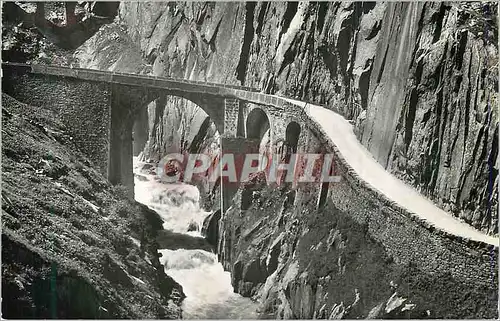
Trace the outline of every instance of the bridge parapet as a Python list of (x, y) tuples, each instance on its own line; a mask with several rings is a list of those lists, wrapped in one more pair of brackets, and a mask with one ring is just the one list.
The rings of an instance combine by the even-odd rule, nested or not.
[(187, 80), (182, 78), (162, 77), (151, 75), (141, 75), (110, 71), (105, 71), (99, 70), (35, 64), (6, 63), (2, 63), (3, 66), (10, 66), (28, 70), (32, 73), (74, 78), (91, 81), (111, 83), (129, 86), (135, 86), (168, 90), (174, 92), (181, 92), (197, 94), (208, 94), (227, 98), (231, 97), (261, 105), (268, 105), (277, 108), (283, 108), (286, 102), (285, 100), (275, 96), (262, 93), (257, 89), (245, 86), (240, 86), (227, 84), (211, 83), (201, 81)]
[[(81, 79), (90, 80), (112, 82), (116, 82), (118, 77), (121, 81), (118, 83), (134, 85), (134, 83), (129, 81), (127, 82), (124, 80), (126, 79), (118, 76), (128, 77), (132, 79), (142, 80), (137, 85), (155, 86), (156, 84), (149, 81), (150, 80), (158, 80), (161, 84), (163, 80), (167, 84), (176, 83), (190, 84), (203, 87), (212, 88), (228, 88), (251, 92), (259, 92), (259, 90), (251, 87), (227, 84), (206, 82), (195, 80), (190, 80), (182, 78), (178, 78), (150, 75), (142, 75), (112, 71), (105, 71), (94, 69), (87, 69), (72, 67), (55, 66), (38, 64), (28, 64), (4, 62), (3, 61), (2, 66), (10, 66), (22, 68), (29, 68), (32, 73), (45, 74), (77, 78)], [(205, 92), (216, 93), (214, 90), (207, 90)]]
[[(399, 258), (403, 263), (414, 262), (422, 270), (442, 269), (445, 273), (447, 265), (451, 262), (461, 262), (468, 269), (457, 269), (453, 274), (466, 281), (478, 278), (488, 286), (491, 256), (495, 269), (499, 247), (458, 237), (445, 231), (438, 230), (412, 213), (390, 200), (359, 177), (343, 157), (321, 126), (306, 116), (307, 103), (262, 93), (233, 85), (215, 84), (164, 77), (137, 75), (104, 71), (41, 65), (34, 65), (3, 63), (2, 66), (18, 67), (21, 72), (17, 72), (14, 78), (25, 72), (58, 76), (50, 79), (50, 83), (41, 77), (34, 77), (28, 81), (21, 78), (16, 86), (16, 99), (37, 106), (52, 105), (73, 131), (76, 144), (81, 143), (84, 153), (94, 154), (93, 160), (98, 166), (106, 163), (102, 159), (107, 157), (108, 129), (112, 123), (108, 112), (112, 103), (118, 101), (109, 95), (116, 90), (110, 84), (123, 84), (123, 91), (131, 86), (156, 88), (169, 90), (188, 91), (197, 96), (207, 94), (219, 96), (214, 105), (222, 115), (227, 108), (233, 120), (221, 121), (222, 125), (227, 124), (228, 134), (234, 135), (237, 128), (229, 126), (228, 122), (235, 123), (238, 100), (264, 105), (276, 132), (283, 134), (287, 121), (294, 117), (307, 126), (315, 135), (323, 146), (327, 146), (328, 152), (335, 153), (336, 165), (342, 172), (343, 181), (336, 185), (329, 197), (338, 208), (346, 212), (354, 219), (364, 224), (368, 224), (370, 234), (383, 244), (391, 256)], [(124, 164), (117, 168), (129, 168), (131, 164)], [(74, 79), (81, 79), (89, 82), (79, 82)], [(123, 150), (131, 154), (131, 149)], [(476, 265), (479, 258), (481, 266)]]

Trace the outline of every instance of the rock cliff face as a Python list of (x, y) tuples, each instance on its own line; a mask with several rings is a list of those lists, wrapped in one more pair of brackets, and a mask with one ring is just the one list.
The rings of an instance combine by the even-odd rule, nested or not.
[[(451, 318), (494, 318), (497, 314), (495, 279), (488, 260), (479, 268), (481, 255), (472, 254), (469, 258), (458, 245), (450, 253), (444, 246), (437, 258), (427, 247), (426, 243), (433, 243), (425, 231), (416, 235), (422, 244), (418, 250), (402, 237), (395, 241), (400, 243), (403, 252), (424, 251), (424, 269), (411, 252), (409, 261), (402, 256), (392, 255), (380, 237), (387, 238), (391, 232), (377, 236), (372, 222), (363, 222), (353, 218), (352, 214), (339, 210), (330, 198), (323, 207), (316, 209), (314, 199), (303, 201), (303, 206), (294, 206), (294, 192), (284, 188), (269, 188), (264, 185), (255, 184), (252, 188), (252, 201), (246, 207), (232, 206), (221, 220), (223, 231), (220, 240), (219, 253), (225, 268), (231, 272), (233, 286), (239, 294), (258, 298), (262, 303), (260, 313), (265, 316), (287, 319), (319, 319), (396, 318), (400, 319)], [(371, 215), (382, 212), (374, 203), (368, 203)], [(241, 189), (235, 198), (238, 202), (242, 201), (246, 189)], [(386, 218), (382, 225), (390, 225), (391, 218)], [(457, 273), (469, 275), (465, 278), (457, 277)], [(333, 186), (332, 193), (338, 193), (337, 188)], [(390, 226), (393, 231), (399, 227)]]
[[(115, 23), (103, 27), (76, 52), (73, 63), (82, 67), (170, 76), (252, 86), (267, 92), (308, 100), (338, 111), (353, 122), (359, 139), (381, 164), (425, 194), (446, 210), (485, 232), (497, 233), (498, 152), (497, 75), (498, 62), (496, 4), (327, 2), (241, 3), (123, 2)], [(311, 199), (300, 208), (293, 208), (294, 193), (286, 189), (275, 189), (259, 186), (252, 191), (251, 203), (246, 200), (242, 211), (242, 190), (236, 195), (234, 206), (226, 213), (216, 212), (205, 226), (211, 244), (219, 244), (219, 255), (226, 269), (231, 271), (236, 292), (261, 299), (263, 314), (282, 318), (431, 317), (496, 317), (497, 297), (496, 275), (491, 275), (491, 285), (486, 280), (497, 254), (478, 252), (438, 240), (439, 236), (415, 227), (410, 236), (421, 244), (438, 244), (433, 253), (417, 253), (422, 260), (417, 264), (409, 257), (394, 255), (397, 251), (403, 252), (410, 242), (389, 246), (389, 222), (398, 228), (404, 224), (373, 201), (366, 206), (366, 214), (383, 218), (375, 223), (342, 210), (332, 196), (320, 210)], [(145, 107), (136, 127), (136, 152), (143, 151), (145, 157), (156, 161), (166, 153), (191, 145), (199, 148), (203, 137), (212, 137), (215, 129), (206, 125), (204, 112), (188, 118), (194, 107), (189, 101), (172, 97)], [(427, 271), (422, 267), (427, 259)]]
[[(497, 232), (498, 115), (496, 110), (498, 79), (496, 69), (498, 58), (496, 17), (498, 9), (496, 4), (438, 3), (372, 3), (368, 2), (336, 3), (214, 3), (204, 2), (190, 3), (154, 2), (150, 3), (121, 3), (116, 23), (103, 27), (79, 48), (74, 59), (46, 56), (45, 50), (36, 57), (24, 57), (37, 62), (49, 60), (91, 68), (160, 75), (248, 85), (270, 92), (312, 101), (336, 110), (355, 122), (359, 139), (382, 165), (435, 201), (438, 205), (479, 229), (493, 233)], [(207, 115), (187, 100), (172, 97), (145, 107), (136, 127), (136, 154), (145, 146), (144, 158), (156, 160), (167, 152), (188, 148)], [(16, 42), (6, 41), (4, 47), (7, 56), (27, 56), (21, 40), (34, 35), (28, 32), (16, 32)], [(214, 127), (206, 137), (213, 137)], [(149, 136), (144, 133), (147, 126), (150, 130)]]
[(271, 92), (324, 104), (356, 122), (356, 130), (360, 140), (381, 164), (434, 200), (440, 206), (478, 228), (488, 232), (497, 232), (496, 210), (497, 178), (497, 129), (498, 116), (495, 108), (497, 97), (497, 47), (496, 4), (430, 3), (284, 3), (170, 3), (122, 3), (119, 10), (119, 18), (132, 42), (136, 45), (154, 74), (247, 85)]

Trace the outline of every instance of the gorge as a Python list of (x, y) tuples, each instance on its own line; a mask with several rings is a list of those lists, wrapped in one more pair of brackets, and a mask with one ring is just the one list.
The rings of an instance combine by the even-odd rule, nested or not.
[[(4, 3), (3, 54), (2, 103), (2, 222), (2, 311), (7, 317), (166, 318), (489, 318), (498, 317), (498, 86), (497, 3), (269, 2), (164, 2), (80, 3), (72, 8), (77, 18), (70, 19), (65, 3), (46, 3), (43, 20), (38, 4)], [(284, 141), (297, 153), (332, 153), (339, 183), (270, 186), (261, 172), (246, 183), (234, 187), (200, 180), (193, 185), (160, 183), (157, 164), (169, 153), (213, 154), (276, 151)], [(96, 28), (66, 27), (91, 22)], [(65, 40), (80, 29), (76, 43)], [(61, 309), (53, 315), (56, 302)]]

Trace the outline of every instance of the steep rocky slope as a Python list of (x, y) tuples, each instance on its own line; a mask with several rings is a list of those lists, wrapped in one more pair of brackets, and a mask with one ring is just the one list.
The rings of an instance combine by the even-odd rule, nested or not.
[(248, 85), (270, 92), (322, 103), (356, 122), (359, 138), (381, 164), (431, 198), (442, 207), (476, 227), (488, 232), (497, 232), (497, 215), (495, 202), (498, 189), (497, 178), (497, 130), (498, 116), (495, 108), (497, 97), (497, 4), (435, 3), (372, 3), (368, 2), (342, 3), (172, 3), (122, 3), (118, 15), (127, 33), (155, 74)]
[(181, 312), (179, 307), (183, 298), (182, 289), (173, 279), (166, 275), (158, 259), (156, 237), (162, 226), (162, 220), (156, 213), (145, 206), (127, 199), (124, 189), (111, 186), (76, 148), (66, 130), (49, 110), (20, 103), (9, 96), (2, 94), (2, 315), (6, 318), (178, 318)]
[[(330, 199), (323, 207), (316, 209), (315, 198), (303, 200), (302, 206), (293, 206), (295, 192), (285, 188), (268, 187), (256, 180), (251, 184), (252, 200), (248, 208), (233, 206), (223, 215), (219, 252), (224, 267), (231, 272), (233, 286), (238, 293), (258, 298), (262, 302), (261, 314), (286, 319), (321, 319), (396, 318), (400, 319), (453, 318), (496, 318), (497, 312), (496, 266), (490, 264), (487, 253), (476, 253), (471, 247), (465, 250), (451, 244), (452, 254), (446, 249), (449, 245), (440, 248), (439, 254), (426, 247), (433, 241), (424, 230), (414, 234), (422, 244), (416, 248), (402, 238), (395, 240), (402, 247), (399, 256), (392, 253), (383, 240), (390, 238), (391, 232), (400, 228), (391, 224), (392, 218), (377, 219), (382, 226), (389, 226), (382, 236), (378, 234), (376, 224), (367, 220), (352, 219), (356, 216), (341, 210)], [(376, 203), (368, 202), (369, 215), (374, 216), (383, 211)], [(246, 188), (242, 188), (235, 197), (237, 204), (241, 202)], [(417, 259), (421, 250), (425, 258), (424, 269)], [(331, 193), (342, 193), (340, 186), (333, 186)], [(400, 254), (409, 250), (410, 261)], [(479, 269), (480, 263), (486, 255), (485, 263)], [(491, 260), (495, 260), (495, 254), (491, 254)], [(363, 202), (355, 202), (361, 207)], [(362, 199), (370, 198), (363, 194)], [(457, 275), (469, 275), (464, 278)]]

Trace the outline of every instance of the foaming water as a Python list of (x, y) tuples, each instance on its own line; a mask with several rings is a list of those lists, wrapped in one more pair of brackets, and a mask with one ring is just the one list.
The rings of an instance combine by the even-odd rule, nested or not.
[[(160, 263), (165, 266), (165, 271), (181, 285), (186, 296), (183, 303), (183, 319), (254, 319), (258, 317), (256, 303), (233, 292), (230, 273), (223, 270), (222, 265), (218, 262), (215, 254), (201, 250), (187, 250), (183, 249), (175, 250), (161, 249)], [(160, 182), (152, 175), (140, 173), (140, 169), (144, 163), (139, 162), (134, 157), (135, 189), (135, 199), (157, 211), (164, 221), (163, 227), (174, 232), (189, 234), (193, 236), (200, 236), (200, 231), (187, 232), (188, 226), (194, 222), (201, 228), (204, 219), (209, 213), (199, 208), (199, 192), (196, 187), (186, 184), (165, 184)]]

